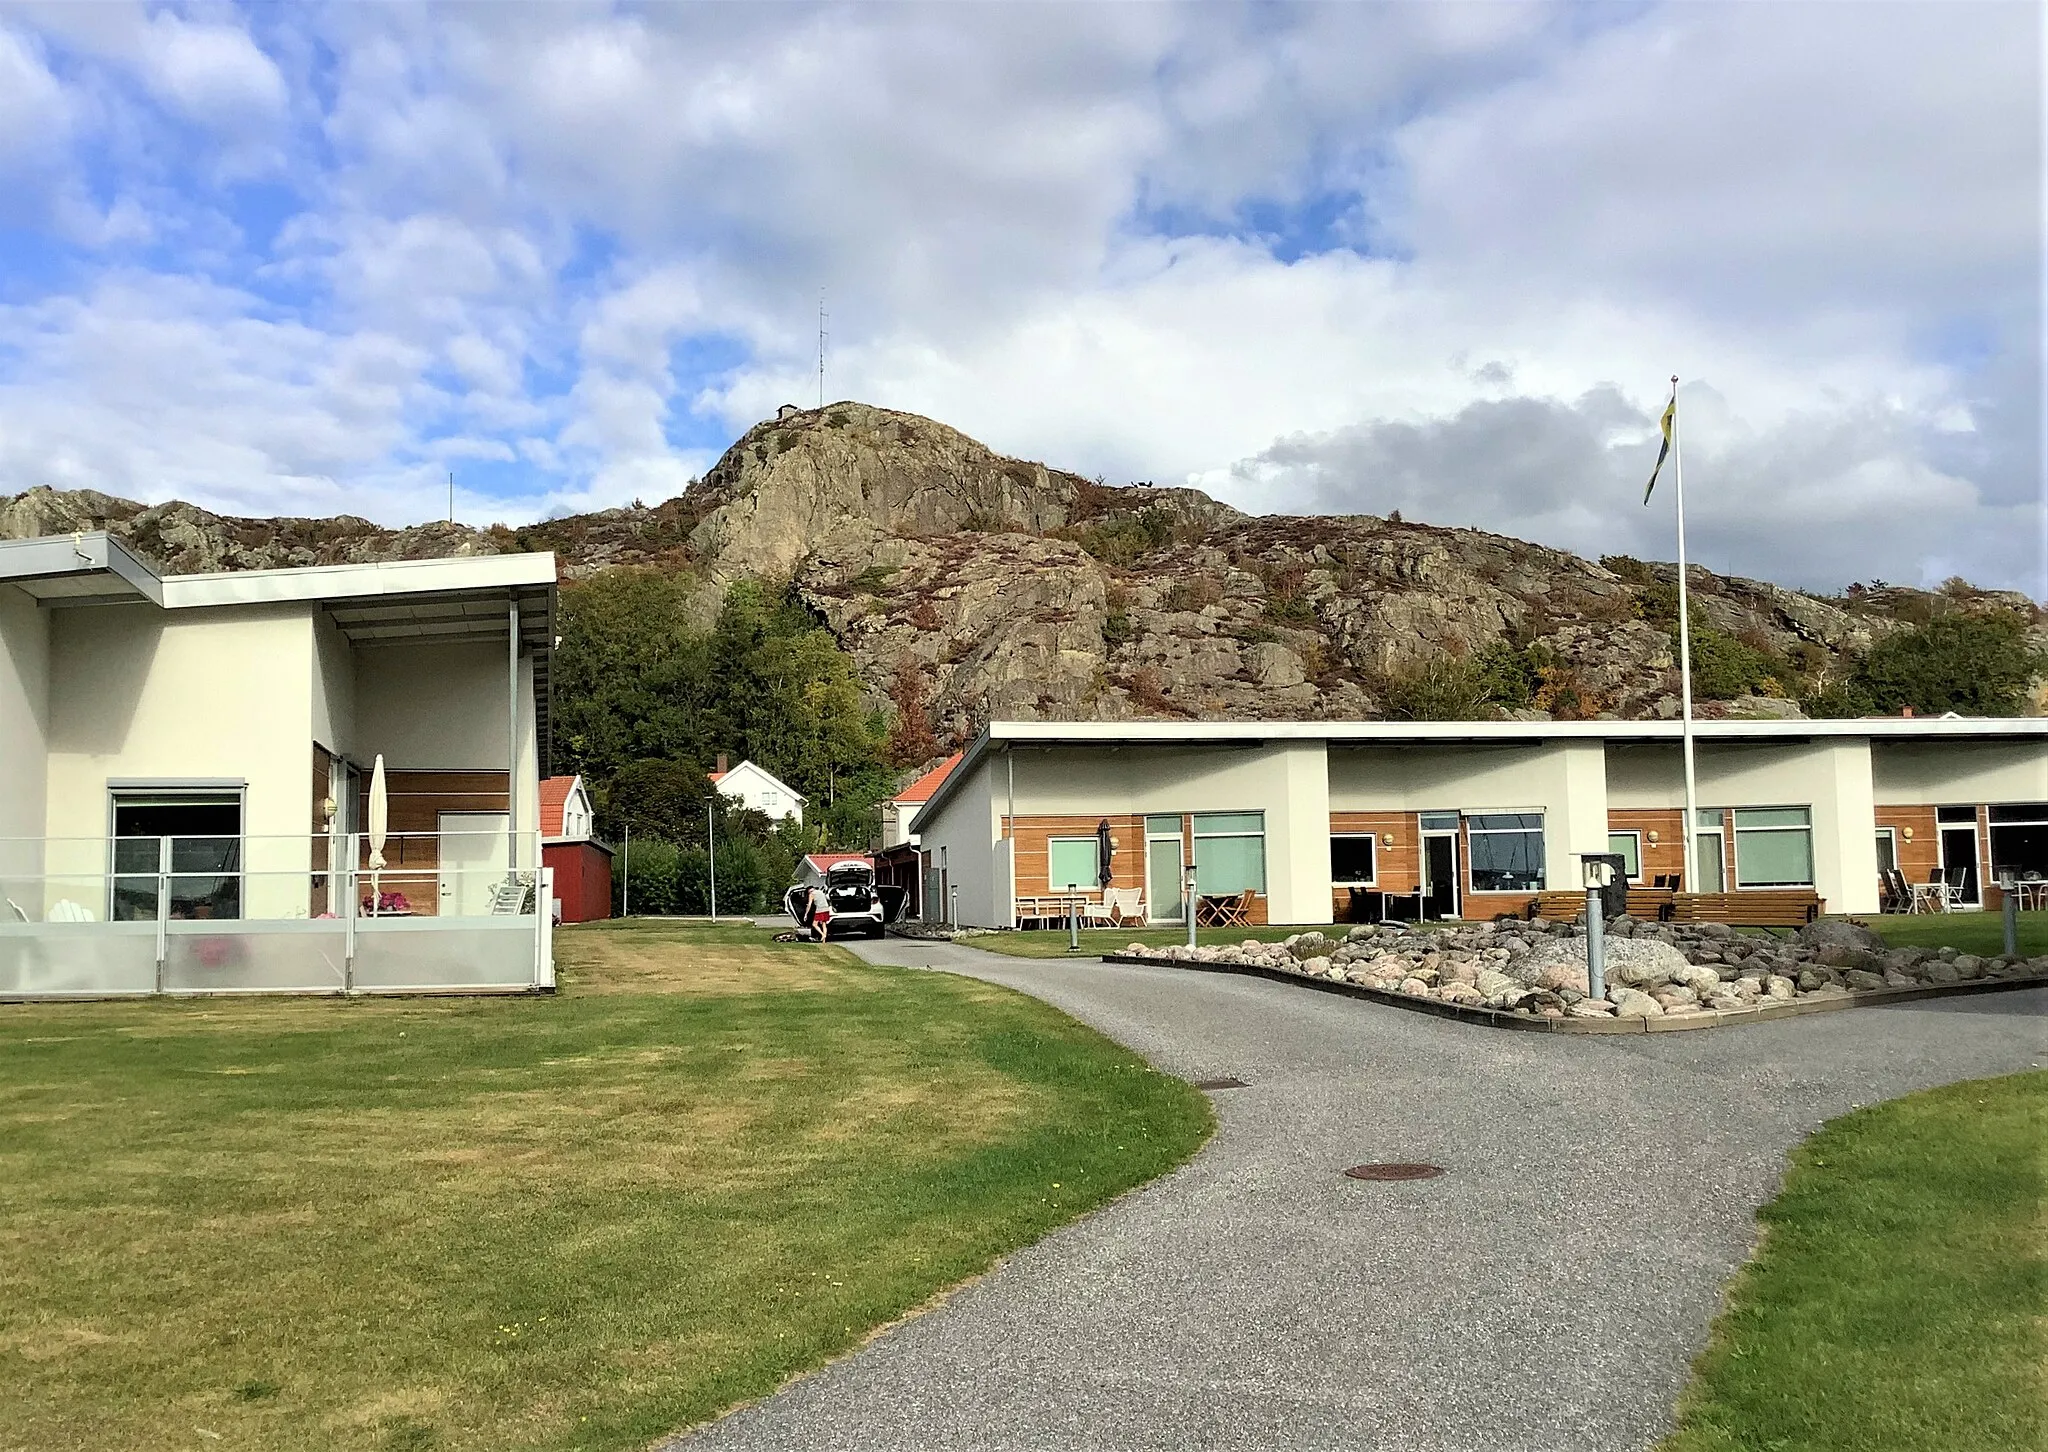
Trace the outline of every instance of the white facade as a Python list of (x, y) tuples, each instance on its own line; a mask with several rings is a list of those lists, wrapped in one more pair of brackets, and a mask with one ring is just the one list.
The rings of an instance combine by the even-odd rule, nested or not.
[[(448, 812), (474, 811), (475, 781), (489, 776), (497, 802), (486, 813), (505, 828), (494, 871), (533, 870), (554, 579), (552, 555), (510, 556), (160, 578), (102, 534), (0, 542), (0, 875), (6, 889), (0, 913), (20, 927), (38, 924), (52, 906), (111, 920), (115, 877), (141, 882), (117, 852), (117, 813), (146, 802), (198, 803), (223, 815), (201, 836), (234, 842), (231, 854), (199, 876), (232, 875), (231, 917), (269, 922), (315, 919), (343, 907), (340, 847), (351, 813), (343, 782), (364, 782), (379, 755), (391, 774), (414, 773), (412, 832), (437, 833), (430, 774), (449, 774)], [(433, 890), (435, 852), (423, 847), (412, 891)]]
[[(911, 823), (931, 869), (943, 868), (963, 925), (1009, 926), (1019, 891), (1012, 868), (1028, 823), (1161, 815), (1261, 812), (1268, 921), (1321, 924), (1332, 917), (1331, 836), (1343, 814), (1441, 815), (1462, 823), (1493, 814), (1540, 815), (1547, 888), (1577, 888), (1579, 854), (1606, 852), (1615, 812), (1684, 807), (1678, 724), (1665, 722), (1497, 723), (994, 723)], [(1833, 913), (1877, 910), (1876, 811), (1901, 803), (2048, 803), (2048, 719), (1920, 720), (1697, 722), (1698, 804), (1702, 810), (1800, 809), (1810, 825), (1811, 885)]]
[(750, 761), (744, 761), (715, 778), (715, 783), (720, 794), (744, 809), (760, 812), (772, 821), (789, 820), (801, 823), (806, 798), (778, 778)]

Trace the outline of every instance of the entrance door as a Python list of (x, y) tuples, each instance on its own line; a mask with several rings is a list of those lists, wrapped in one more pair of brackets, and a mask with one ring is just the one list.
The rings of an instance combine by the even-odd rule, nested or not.
[[(1944, 883), (1961, 885), (1961, 903), (1966, 906), (1981, 906), (1978, 866), (1978, 835), (1975, 823), (1955, 824), (1945, 821), (1939, 826)], [(1974, 818), (1974, 809), (1963, 809), (1969, 811)]]
[(444, 916), (488, 916), (494, 888), (503, 880), (508, 869), (507, 849), (508, 817), (502, 813), (441, 813), (438, 817), (439, 845), (439, 913)]
[(1424, 835), (1424, 916), (1433, 920), (1458, 917), (1458, 839), (1454, 833)]
[(1170, 838), (1151, 838), (1147, 846), (1147, 891), (1148, 917), (1154, 921), (1184, 921), (1182, 850), (1182, 839), (1177, 835)]

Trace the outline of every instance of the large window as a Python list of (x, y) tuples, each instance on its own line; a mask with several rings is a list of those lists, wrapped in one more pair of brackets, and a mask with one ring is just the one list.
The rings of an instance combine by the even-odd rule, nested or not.
[(1474, 892), (1513, 892), (1542, 890), (1545, 883), (1545, 860), (1542, 813), (1498, 813), (1467, 817), (1471, 887)]
[(1371, 834), (1343, 834), (1331, 836), (1332, 882), (1334, 886), (1370, 886), (1376, 883), (1375, 840)]
[(2038, 881), (2048, 877), (2048, 803), (2017, 805), (1994, 805), (1989, 807), (1991, 859), (1995, 878), (2009, 877), (2022, 881)]
[(1062, 891), (1077, 885), (1083, 888), (1096, 887), (1098, 879), (1098, 839), (1092, 836), (1081, 838), (1054, 838), (1049, 842), (1048, 886), (1051, 891)]
[(1609, 832), (1608, 853), (1623, 856), (1626, 876), (1630, 882), (1639, 881), (1641, 877), (1641, 833), (1637, 831)]
[(1263, 812), (1194, 814), (1193, 821), (1193, 842), (1198, 894), (1221, 895), (1265, 890)]
[(241, 915), (241, 794), (167, 791), (117, 793), (113, 803), (112, 879), (109, 917), (118, 920), (154, 920), (159, 914), (159, 883), (168, 878), (168, 916), (175, 919), (235, 919)]
[(1734, 814), (1736, 876), (1738, 888), (1813, 885), (1813, 858), (1810, 808), (1800, 807), (1735, 809)]

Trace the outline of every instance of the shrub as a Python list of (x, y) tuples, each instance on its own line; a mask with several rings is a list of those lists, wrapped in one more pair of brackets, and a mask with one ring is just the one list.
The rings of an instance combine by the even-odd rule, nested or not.
[(1907, 708), (1930, 716), (1953, 710), (1963, 715), (2008, 716), (2022, 713), (2033, 679), (2048, 669), (2048, 660), (2028, 642), (2028, 622), (2016, 612), (1983, 613), (1955, 611), (1893, 634), (1876, 644), (1854, 667), (1846, 679), (1814, 694), (1806, 704), (1810, 713), (1831, 715), (1896, 714)]
[(1222, 584), (1211, 576), (1197, 576), (1193, 578), (1176, 581), (1167, 591), (1162, 601), (1163, 608), (1169, 611), (1179, 612), (1196, 611), (1221, 602), (1225, 594)]

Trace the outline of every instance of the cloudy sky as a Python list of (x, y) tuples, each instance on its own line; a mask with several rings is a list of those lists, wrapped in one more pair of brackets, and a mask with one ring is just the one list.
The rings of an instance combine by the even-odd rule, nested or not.
[(1258, 512), (1385, 512), (1524, 535), (1582, 550), (1670, 558), (1670, 510), (1638, 505), (1668, 375), (1683, 375), (1689, 534), (1703, 563), (1811, 586), (1966, 576), (2048, 597), (2042, 470), (2042, 10), (2031, 4), (1649, 4), (685, 6), (0, 4), (0, 493), (46, 483), (258, 514), (353, 511), (398, 524), (438, 515), (452, 468), (463, 518), (517, 520), (676, 493), (750, 423), (786, 401), (815, 403), (819, 290), (831, 311), (826, 393), (934, 415), (1003, 450), (1119, 481), (1189, 482)]

